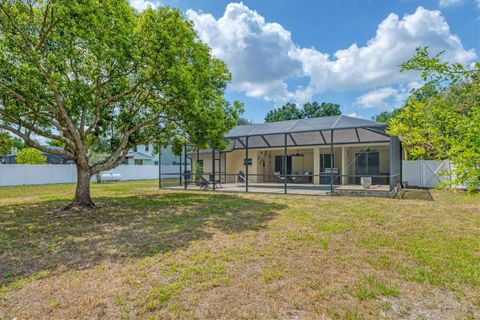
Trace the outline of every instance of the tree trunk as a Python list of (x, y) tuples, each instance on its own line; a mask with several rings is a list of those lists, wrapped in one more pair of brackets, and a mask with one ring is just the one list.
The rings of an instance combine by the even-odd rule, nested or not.
[(77, 182), (75, 194), (75, 197), (71, 204), (66, 207), (67, 210), (74, 208), (85, 209), (95, 208), (96, 207), (91, 198), (90, 193), (90, 184), (91, 174), (89, 169), (77, 165)]

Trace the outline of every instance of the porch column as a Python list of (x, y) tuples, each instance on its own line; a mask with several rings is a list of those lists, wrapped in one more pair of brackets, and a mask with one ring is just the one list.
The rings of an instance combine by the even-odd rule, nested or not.
[(341, 149), (342, 155), (342, 159), (341, 176), (342, 174), (341, 182), (343, 185), (348, 184), (348, 180), (347, 163), (347, 152), (346, 147), (342, 147)]
[(284, 137), (284, 155), (283, 160), (284, 178), (284, 193), (287, 194), (287, 166), (288, 159), (287, 150), (287, 134), (285, 134)]
[(320, 184), (320, 176), (319, 178), (320, 170), (320, 148), (318, 147), (314, 147), (313, 150), (314, 154), (313, 155), (314, 167), (313, 172), (314, 176), (313, 180), (314, 184)]
[(246, 140), (245, 143), (245, 164), (244, 162), (245, 168), (245, 172), (246, 170), (245, 176), (246, 174), (245, 180), (246, 178), (245, 185), (245, 189), (247, 193), (248, 191), (248, 183), (249, 179), (248, 174), (249, 176), (248, 156), (248, 136), (246, 136), (245, 139)]
[(330, 133), (330, 155), (331, 158), (330, 163), (331, 161), (330, 170), (330, 190), (333, 195), (333, 181), (334, 177), (333, 172), (334, 164), (333, 139), (334, 130), (331, 130)]

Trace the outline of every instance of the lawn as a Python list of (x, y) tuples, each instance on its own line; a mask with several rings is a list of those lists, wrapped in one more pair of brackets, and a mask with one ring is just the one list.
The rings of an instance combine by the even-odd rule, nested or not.
[(0, 319), (95, 319), (133, 319), (375, 319), (379, 318), (436, 319), (477, 319), (480, 314), (480, 195), (432, 191), (434, 201), (247, 194), (157, 190), (155, 180), (92, 185), (92, 192), (100, 209), (93, 212), (58, 212), (72, 196), (74, 185), (56, 185), (0, 188)]

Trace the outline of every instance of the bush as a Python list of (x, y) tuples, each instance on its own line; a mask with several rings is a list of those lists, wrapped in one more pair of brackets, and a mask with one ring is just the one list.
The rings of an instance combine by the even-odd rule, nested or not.
[(41, 153), (39, 150), (32, 148), (26, 148), (24, 149), (23, 149), (17, 154), (16, 159), (16, 163), (19, 164), (46, 164), (46, 159)]

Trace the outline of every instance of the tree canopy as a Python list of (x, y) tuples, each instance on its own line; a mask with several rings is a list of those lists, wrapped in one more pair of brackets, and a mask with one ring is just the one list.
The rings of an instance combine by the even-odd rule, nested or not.
[(14, 142), (11, 136), (6, 132), (4, 132), (0, 131), (0, 155), (3, 155), (10, 154), (14, 146)]
[(279, 121), (300, 119), (309, 118), (328, 116), (337, 115), (341, 115), (340, 105), (331, 103), (324, 102), (320, 104), (314, 101), (305, 103), (302, 108), (297, 107), (297, 105), (293, 103), (288, 103), (276, 109), (269, 111), (265, 119), (266, 122), (274, 122)]
[[(89, 189), (90, 177), (94, 174), (114, 167), (122, 162), (130, 147), (154, 141), (164, 145), (171, 143), (184, 144), (187, 138), (191, 143), (201, 146), (209, 144), (220, 150), (224, 145), (223, 136), (236, 124), (240, 107), (236, 104), (231, 106), (222, 96), (231, 76), (223, 62), (212, 57), (209, 48), (198, 39), (191, 22), (187, 21), (179, 10), (163, 7), (155, 10), (151, 8), (139, 13), (130, 7), (127, 0), (36, 0), (27, 1), (11, 0), (0, 2), (0, 129), (9, 131), (43, 152), (62, 155), (73, 160), (77, 167), (77, 188), (73, 204), (92, 206)], [(111, 156), (97, 162), (90, 158), (103, 141), (110, 141)], [(58, 143), (63, 148), (54, 148), (37, 143), (34, 136), (41, 136)]]
[(430, 59), (426, 48), (419, 48), (415, 57), (402, 65), (403, 70), (421, 70), (423, 77), (427, 84), (412, 94), (402, 109), (389, 123), (389, 133), (400, 136), (412, 159), (450, 159), (454, 165), (452, 185), (460, 184), (465, 185), (471, 190), (480, 189), (480, 63), (477, 63), (473, 69), (465, 69), (456, 63), (452, 65), (447, 62), (441, 62), (439, 54)]

